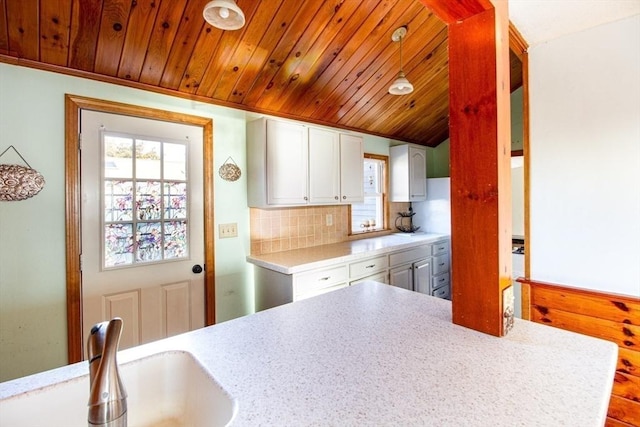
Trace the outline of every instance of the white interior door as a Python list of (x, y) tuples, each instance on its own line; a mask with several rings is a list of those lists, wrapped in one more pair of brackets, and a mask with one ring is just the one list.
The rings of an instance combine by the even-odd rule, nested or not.
[(202, 327), (205, 323), (204, 286), (203, 181), (203, 131), (201, 127), (92, 111), (81, 110), (81, 202), (83, 328), (83, 343), (93, 324), (118, 316), (125, 321), (119, 348), (126, 348)]

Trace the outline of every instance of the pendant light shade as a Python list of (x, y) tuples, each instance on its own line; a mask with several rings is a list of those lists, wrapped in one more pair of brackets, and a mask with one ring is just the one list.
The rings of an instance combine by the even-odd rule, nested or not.
[(217, 28), (224, 30), (236, 30), (242, 28), (245, 23), (245, 17), (242, 11), (236, 4), (235, 0), (212, 0), (204, 7), (203, 14), (205, 21)]
[(407, 30), (405, 26), (397, 28), (392, 35), (392, 41), (400, 43), (400, 70), (396, 79), (389, 88), (388, 92), (393, 95), (403, 95), (412, 93), (414, 88), (412, 84), (408, 81), (402, 68), (402, 39), (406, 36)]
[(397, 78), (392, 84), (389, 89), (389, 93), (393, 95), (403, 95), (412, 93), (414, 88), (412, 84), (406, 78), (404, 72), (400, 71)]

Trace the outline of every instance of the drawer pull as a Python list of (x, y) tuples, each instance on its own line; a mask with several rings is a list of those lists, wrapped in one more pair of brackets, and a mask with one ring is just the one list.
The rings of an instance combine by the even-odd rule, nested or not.
[(328, 277), (323, 277), (318, 280), (323, 281), (329, 280), (331, 276), (326, 276)]
[(444, 261), (443, 263), (440, 263), (439, 266), (444, 266), (445, 265)]
[(365, 268), (369, 269), (370, 268), (374, 268), (375, 266), (375, 264), (372, 264), (365, 267)]
[(444, 247), (439, 247), (438, 250), (443, 250), (446, 248)]
[(438, 281), (440, 282), (444, 282), (445, 280), (445, 278), (443, 277), (441, 278), (439, 278)]

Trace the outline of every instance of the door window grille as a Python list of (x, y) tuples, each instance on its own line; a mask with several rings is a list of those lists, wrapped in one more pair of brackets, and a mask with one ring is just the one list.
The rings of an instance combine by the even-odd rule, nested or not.
[(186, 142), (166, 141), (104, 131), (102, 135), (102, 153), (103, 205), (102, 214), (103, 268), (108, 269), (176, 259), (188, 258), (188, 223), (189, 209), (187, 147)]

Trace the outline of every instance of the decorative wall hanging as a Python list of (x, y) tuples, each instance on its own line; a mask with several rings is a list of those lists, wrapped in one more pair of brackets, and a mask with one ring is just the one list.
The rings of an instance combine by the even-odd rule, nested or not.
[(0, 201), (18, 201), (27, 199), (33, 197), (41, 191), (45, 183), (44, 177), (38, 171), (34, 170), (12, 144), (0, 154), (0, 158), (11, 148), (17, 154), (28, 167), (12, 164), (0, 164)]
[(230, 155), (219, 169), (219, 174), (224, 180), (229, 181), (235, 181), (239, 179), (241, 175), (241, 171)]

